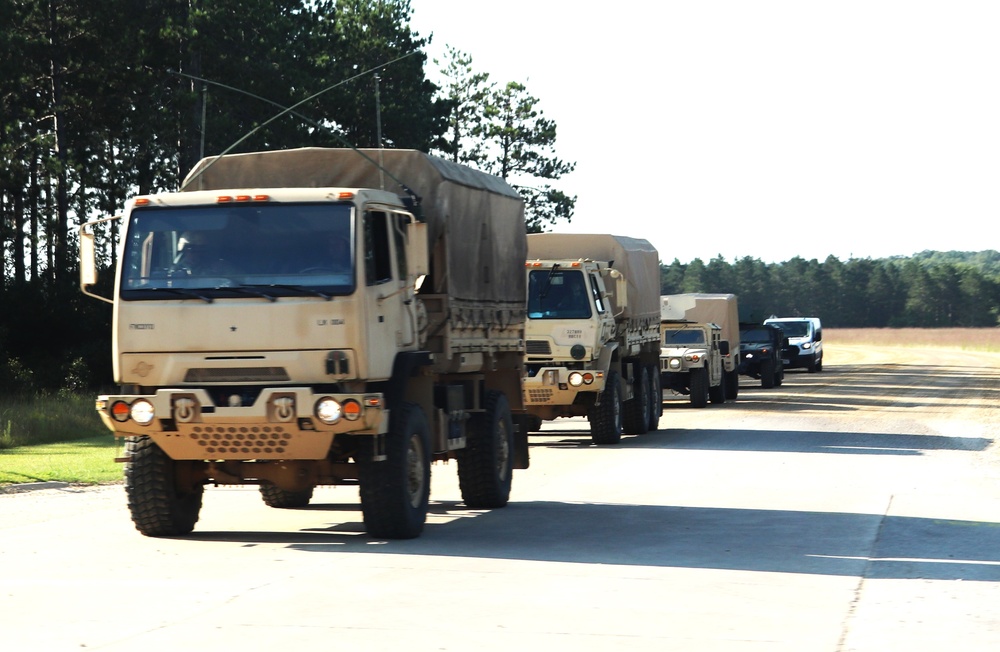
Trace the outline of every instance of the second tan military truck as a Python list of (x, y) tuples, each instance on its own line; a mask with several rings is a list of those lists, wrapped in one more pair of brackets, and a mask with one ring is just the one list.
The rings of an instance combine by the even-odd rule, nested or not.
[(526, 352), (523, 392), (529, 430), (545, 420), (582, 415), (589, 419), (592, 442), (602, 445), (618, 443), (623, 433), (640, 434), (657, 429), (661, 408), (658, 366), (659, 352), (659, 261), (656, 249), (646, 240), (606, 234), (528, 234)]

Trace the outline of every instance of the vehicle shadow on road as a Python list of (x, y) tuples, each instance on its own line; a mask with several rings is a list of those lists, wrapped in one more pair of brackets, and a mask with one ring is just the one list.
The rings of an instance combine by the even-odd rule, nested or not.
[[(459, 511), (463, 517), (440, 523), (429, 523), (422, 538), (405, 541), (390, 541), (351, 536), (334, 542), (308, 533), (288, 534), (290, 548), (312, 552), (359, 552), (659, 567), (671, 567), (867, 577), (885, 579), (927, 579), (1000, 582), (1000, 523), (843, 513), (750, 509), (541, 502), (512, 503), (503, 509), (470, 513), (461, 503), (436, 504), (436, 513)], [(228, 540), (240, 540), (237, 532)]]
[[(880, 455), (919, 455), (924, 451), (945, 450), (968, 451), (984, 451), (994, 442), (991, 438), (885, 433), (854, 432), (796, 431), (664, 429), (639, 436), (625, 436), (617, 446), (627, 448), (810, 453)], [(591, 442), (589, 431), (562, 430), (544, 437), (532, 436), (530, 447), (586, 449), (601, 450)]]

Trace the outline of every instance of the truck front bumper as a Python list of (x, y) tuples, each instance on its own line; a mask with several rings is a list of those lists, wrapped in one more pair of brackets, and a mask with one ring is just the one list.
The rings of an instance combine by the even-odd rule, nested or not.
[(388, 414), (382, 394), (316, 394), (309, 387), (263, 389), (253, 404), (246, 406), (216, 406), (204, 389), (160, 389), (151, 395), (103, 395), (98, 397), (96, 407), (103, 422), (118, 437), (149, 436), (174, 460), (258, 460), (271, 459), (300, 460), (325, 458), (336, 434), (373, 435), (382, 434), (388, 431)]
[(590, 370), (573, 370), (562, 367), (547, 367), (539, 369), (533, 376), (522, 378), (524, 405), (572, 405), (579, 393), (601, 393), (604, 389), (606, 380), (604, 371)]

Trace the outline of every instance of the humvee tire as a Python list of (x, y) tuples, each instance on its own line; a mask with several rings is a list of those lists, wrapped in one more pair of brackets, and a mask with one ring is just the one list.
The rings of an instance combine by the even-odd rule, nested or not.
[(708, 383), (708, 370), (705, 368), (695, 368), (690, 370), (689, 388), (690, 394), (690, 403), (693, 408), (703, 408), (707, 406), (709, 390)]

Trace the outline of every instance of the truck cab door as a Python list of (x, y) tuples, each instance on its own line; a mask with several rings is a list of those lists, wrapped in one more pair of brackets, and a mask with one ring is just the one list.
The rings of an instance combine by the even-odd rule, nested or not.
[(390, 378), (394, 361), (403, 341), (403, 332), (412, 330), (403, 321), (405, 317), (403, 307), (406, 274), (404, 249), (394, 222), (400, 215), (384, 210), (365, 210), (362, 227), (363, 269), (366, 322), (365, 326), (366, 344), (363, 354), (368, 362), (369, 378)]

